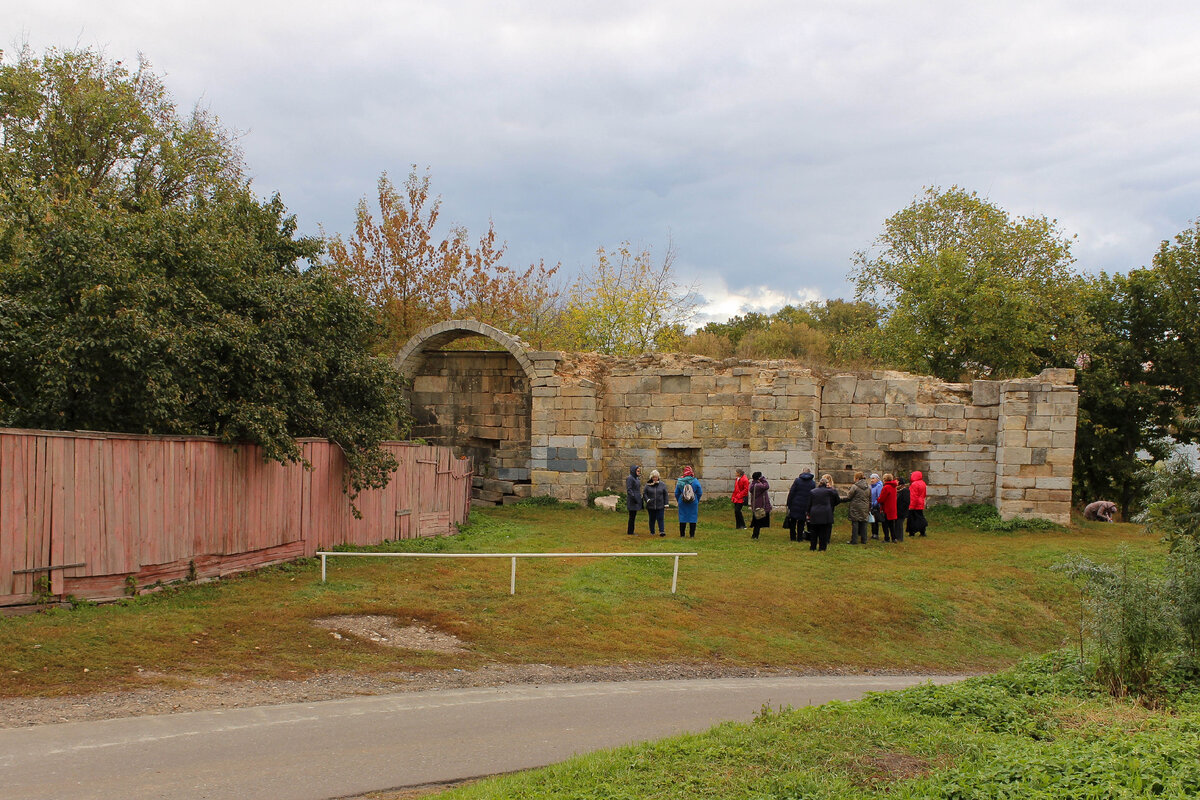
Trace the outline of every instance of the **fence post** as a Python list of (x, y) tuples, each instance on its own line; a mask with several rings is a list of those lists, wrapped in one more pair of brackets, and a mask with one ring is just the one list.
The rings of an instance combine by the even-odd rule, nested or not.
[(321, 553), (321, 581), (323, 584), (326, 580), (326, 555)]
[(513, 556), (511, 560), (510, 595), (515, 595), (515, 585), (517, 562), (516, 556)]
[(676, 594), (677, 579), (679, 564), (679, 557), (677, 554), (674, 558), (674, 567), (673, 572), (671, 593)]

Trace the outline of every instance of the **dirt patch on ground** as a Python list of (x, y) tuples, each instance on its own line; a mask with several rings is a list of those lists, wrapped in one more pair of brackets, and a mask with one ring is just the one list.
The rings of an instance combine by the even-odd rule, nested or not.
[(172, 685), (162, 686), (164, 676), (147, 671), (145, 676), (149, 686), (137, 690), (57, 697), (0, 698), (0, 729), (44, 724), (280, 704), (312, 702), (356, 696), (415, 691), (513, 685), (536, 685), (609, 681), (821, 675), (903, 674), (899, 672), (869, 671), (853, 668), (842, 670), (810, 670), (763, 667), (736, 667), (718, 664), (686, 663), (682, 664), (630, 664), (567, 667), (542, 664), (521, 665), (491, 664), (471, 671), (461, 669), (378, 673), (374, 674), (334, 673), (318, 675), (302, 680), (250, 680), (170, 677)]
[(908, 780), (924, 776), (932, 770), (933, 766), (926, 758), (906, 753), (883, 751), (876, 751), (863, 757), (857, 766), (863, 777), (862, 784), (870, 785)]
[(394, 618), (380, 615), (342, 615), (312, 620), (315, 625), (331, 631), (336, 638), (341, 638), (345, 634), (385, 646), (405, 649), (431, 651), (446, 653), (459, 653), (467, 652), (461, 641), (453, 635), (418, 624), (402, 626)]

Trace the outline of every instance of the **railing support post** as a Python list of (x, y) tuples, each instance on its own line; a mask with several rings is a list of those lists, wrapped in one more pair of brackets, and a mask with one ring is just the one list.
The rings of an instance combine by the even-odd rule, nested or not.
[(676, 593), (677, 580), (679, 564), (679, 557), (677, 554), (674, 558), (674, 565), (672, 581), (671, 591), (672, 595)]
[(517, 565), (517, 557), (513, 556), (511, 560), (510, 594), (511, 595), (515, 595), (515, 585)]
[(323, 584), (326, 580), (326, 555), (322, 553), (321, 558), (321, 581)]

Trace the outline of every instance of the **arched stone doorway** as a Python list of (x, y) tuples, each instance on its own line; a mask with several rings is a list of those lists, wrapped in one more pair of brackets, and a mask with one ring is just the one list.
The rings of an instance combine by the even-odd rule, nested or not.
[[(411, 337), (394, 361), (398, 370), (412, 381), (410, 399), (415, 421), (413, 436), (434, 443), (453, 447), (458, 454), (472, 456), (475, 470), (473, 497), (479, 503), (495, 504), (530, 495), (532, 388), (539, 378), (526, 343), (492, 326), (473, 320), (453, 320), (435, 324)], [(458, 340), (483, 336), (501, 347), (497, 350), (444, 350), (445, 346)]]

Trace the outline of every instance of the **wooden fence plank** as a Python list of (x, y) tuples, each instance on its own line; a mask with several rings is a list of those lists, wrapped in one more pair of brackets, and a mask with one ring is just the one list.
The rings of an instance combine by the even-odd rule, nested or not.
[[(120, 597), (126, 575), (135, 575), (140, 585), (183, 578), (192, 563), (201, 575), (219, 575), (305, 554), (340, 543), (367, 544), (422, 535), (441, 535), (466, 519), (470, 493), (469, 466), (464, 481), (460, 462), (446, 449), (400, 443), (386, 443), (400, 464), (386, 488), (361, 493), (356, 503), (363, 517), (355, 520), (341, 483), (346, 459), (338, 446), (323, 440), (303, 440), (302, 451), (312, 468), (263, 462), (260, 448), (244, 444), (234, 448), (208, 438), (0, 430), (0, 605), (29, 601), (37, 579), (48, 575), (52, 591), (96, 598)], [(84, 566), (14, 574), (15, 570), (59, 567), (68, 563)]]

